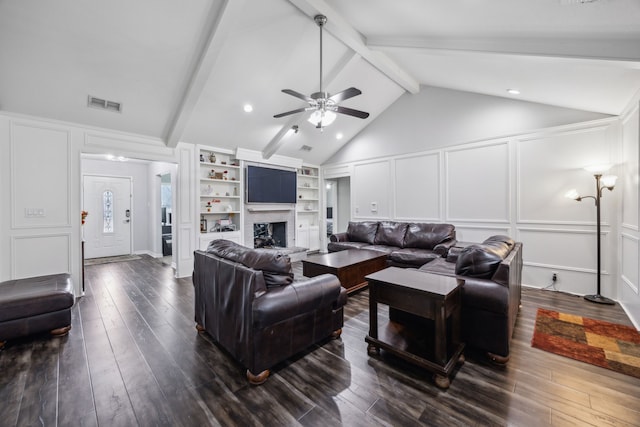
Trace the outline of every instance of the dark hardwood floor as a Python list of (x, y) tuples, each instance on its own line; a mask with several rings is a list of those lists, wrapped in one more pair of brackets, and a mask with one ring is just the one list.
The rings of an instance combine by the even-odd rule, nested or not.
[[(490, 365), (482, 356), (466, 350), (467, 362), (456, 371), (450, 388), (444, 392), (432, 383), (430, 374), (383, 353), (379, 358), (368, 357), (364, 337), (368, 331), (368, 291), (350, 296), (345, 312), (345, 324), (341, 339), (324, 341), (307, 352), (278, 365), (263, 386), (248, 386), (243, 370), (206, 335), (196, 333), (193, 317), (193, 288), (190, 279), (174, 279), (172, 268), (145, 255), (141, 260), (85, 267), (87, 293), (73, 308), (73, 328), (67, 337), (50, 339), (47, 335), (11, 341), (0, 354), (0, 426), (28, 425), (177, 426), (223, 425), (314, 426), (512, 425), (517, 426), (559, 425), (640, 425), (640, 379), (634, 378), (535, 349), (530, 344), (538, 306), (631, 325), (620, 306), (597, 306), (575, 296), (525, 288), (509, 364), (505, 367)], [(302, 273), (300, 263), (296, 263), (296, 274)]]

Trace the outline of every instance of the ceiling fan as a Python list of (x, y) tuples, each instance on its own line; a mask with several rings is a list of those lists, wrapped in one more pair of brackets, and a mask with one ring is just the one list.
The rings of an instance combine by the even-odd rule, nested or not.
[(320, 90), (308, 96), (290, 89), (283, 89), (282, 92), (301, 99), (307, 102), (309, 106), (274, 115), (274, 119), (306, 111), (313, 111), (308, 120), (310, 122), (320, 129), (331, 124), (336, 118), (336, 113), (344, 114), (363, 119), (369, 118), (369, 113), (337, 105), (343, 101), (361, 94), (360, 90), (354, 87), (351, 87), (333, 95), (323, 91), (322, 83), (322, 41), (323, 27), (327, 21), (326, 15), (315, 15), (314, 20), (320, 28)]

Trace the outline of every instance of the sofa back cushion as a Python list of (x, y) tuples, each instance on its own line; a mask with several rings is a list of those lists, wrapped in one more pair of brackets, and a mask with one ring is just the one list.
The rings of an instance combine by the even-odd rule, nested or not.
[(455, 273), (458, 275), (472, 277), (476, 278), (491, 279), (500, 264), (509, 254), (515, 243), (510, 239), (512, 244), (499, 238), (494, 240), (487, 239), (481, 244), (476, 244), (468, 246), (461, 251), (456, 261)]
[(245, 247), (224, 239), (211, 241), (206, 251), (215, 255), (244, 265), (249, 268), (263, 272), (265, 283), (267, 287), (274, 287), (287, 285), (293, 282), (294, 275), (292, 271), (290, 257), (276, 250), (266, 249), (253, 249)]
[(500, 242), (505, 243), (509, 248), (511, 250), (515, 244), (515, 241), (511, 238), (507, 236), (501, 235), (494, 235), (486, 239), (483, 243)]
[(375, 238), (375, 245), (384, 245), (402, 248), (403, 246), (405, 235), (408, 227), (408, 223), (402, 223), (390, 221), (381, 221), (378, 226)]
[(347, 230), (347, 234), (349, 241), (369, 243), (370, 244), (375, 244), (375, 237), (377, 232), (378, 226), (378, 222), (368, 221), (363, 222), (349, 222)]
[(406, 232), (404, 242), (404, 247), (409, 247), (433, 250), (436, 245), (455, 238), (455, 227), (450, 224), (416, 223), (410, 223)]

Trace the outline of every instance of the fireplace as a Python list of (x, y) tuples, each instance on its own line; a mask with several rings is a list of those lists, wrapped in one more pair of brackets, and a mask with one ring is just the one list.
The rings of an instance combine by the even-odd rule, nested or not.
[(262, 222), (262, 223), (253, 223), (254, 237), (254, 248), (282, 248), (287, 247), (287, 222)]

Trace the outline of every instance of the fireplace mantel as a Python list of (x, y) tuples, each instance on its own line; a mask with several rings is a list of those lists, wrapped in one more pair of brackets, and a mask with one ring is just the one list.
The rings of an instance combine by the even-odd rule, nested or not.
[(275, 212), (288, 211), (292, 211), (296, 208), (288, 206), (282, 207), (277, 207), (270, 206), (266, 207), (247, 207), (248, 212)]

